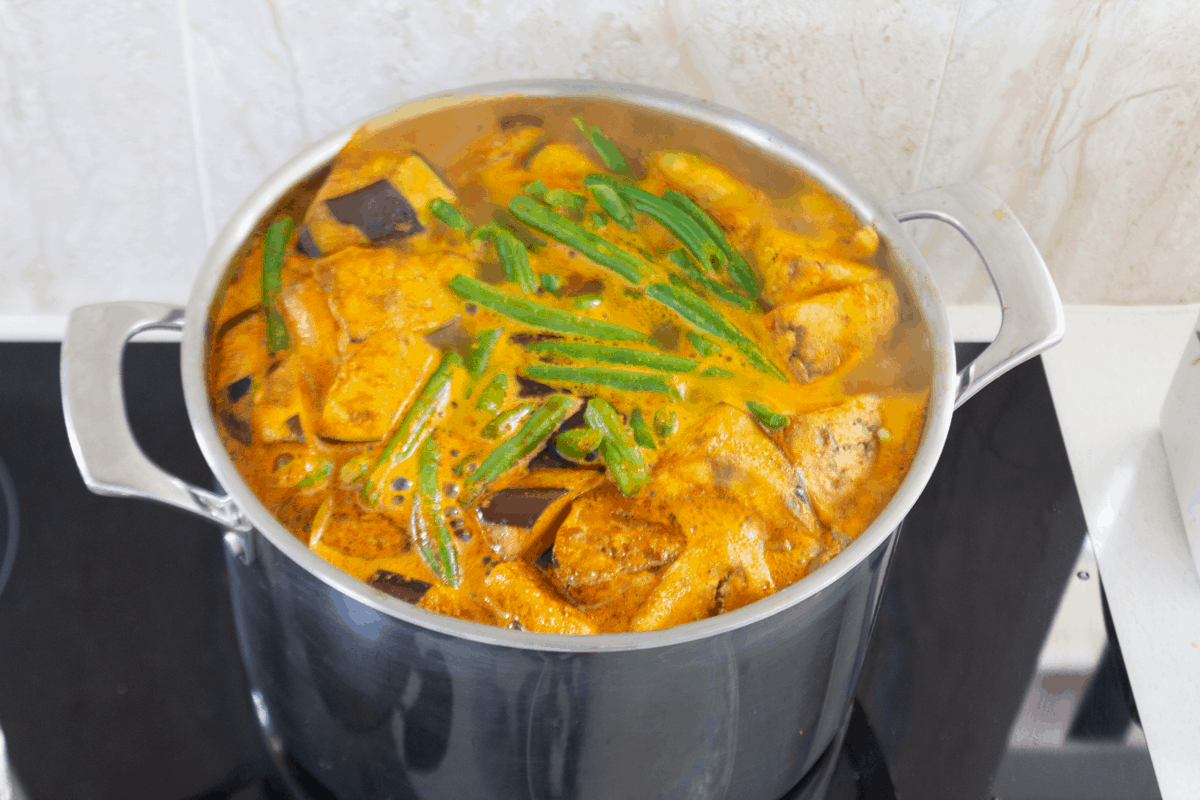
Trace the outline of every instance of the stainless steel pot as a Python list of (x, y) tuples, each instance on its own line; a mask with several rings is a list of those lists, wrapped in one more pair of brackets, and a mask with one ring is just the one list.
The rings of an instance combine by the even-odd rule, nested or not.
[[(898, 528), (923, 488), (943, 446), (952, 410), (995, 377), (1060, 340), (1064, 326), (1061, 306), (1046, 267), (1027, 234), (1000, 199), (978, 185), (949, 186), (878, 203), (849, 176), (783, 133), (710, 103), (632, 86), (561, 80), (482, 85), (409, 103), (370, 123), (384, 141), (447, 155), (506, 114), (525, 113), (560, 121), (578, 113), (600, 121), (619, 141), (635, 135), (710, 154), (758, 176), (779, 194), (809, 176), (844, 200), (863, 222), (875, 222), (899, 283), (925, 327), (933, 359), (932, 390), (924, 437), (908, 476), (885, 511), (851, 546), (813, 574), (773, 596), (728, 614), (660, 632), (571, 637), (499, 629), (432, 614), (373, 590), (317, 557), (271, 516), (240, 477), (220, 443), (206, 389), (206, 357), (215, 300), (248, 239), (300, 184), (333, 158), (360, 123), (349, 126), (306, 149), (269, 178), (235, 214), (206, 255), (186, 310), (158, 303), (123, 302), (81, 307), (72, 314), (61, 361), (64, 407), (73, 449), (88, 487), (96, 493), (158, 500), (206, 517), (225, 529), (231, 587), (241, 646), (261, 724), (280, 763), (312, 796), (470, 798), (774, 798), (799, 781), (833, 742), (850, 700)], [(133, 335), (151, 329), (182, 330), (182, 377), (187, 408), (200, 445), (225, 494), (204, 490), (165, 473), (144, 456), (131, 435), (124, 411), (120, 374), (122, 348)], [(1005, 311), (999, 336), (975, 361), (957, 373), (948, 318), (919, 251), (898, 223), (924, 217), (950, 223), (972, 242), (988, 267)]]

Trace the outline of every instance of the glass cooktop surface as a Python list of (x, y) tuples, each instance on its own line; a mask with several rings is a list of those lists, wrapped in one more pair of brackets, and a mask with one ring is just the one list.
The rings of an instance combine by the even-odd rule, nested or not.
[[(957, 411), (937, 471), (905, 522), (892, 560), (874, 632), (843, 734), (789, 798), (867, 799), (1140, 800), (1160, 797), (1100, 582), (1041, 361), (1037, 358), (1001, 378)], [(0, 511), (0, 758), (6, 741), (16, 799), (61, 800), (330, 797), (303, 775), (278, 773), (265, 748), (237, 648), (220, 534), (208, 524), (161, 505), (93, 496), (84, 487), (69, 448), (61, 410), (57, 344), (0, 344)], [(180, 388), (177, 344), (130, 345), (125, 358), (127, 400), (134, 430), (149, 457), (190, 482), (208, 486), (212, 479), (191, 435)], [(979, 352), (980, 345), (959, 345), (960, 363)]]

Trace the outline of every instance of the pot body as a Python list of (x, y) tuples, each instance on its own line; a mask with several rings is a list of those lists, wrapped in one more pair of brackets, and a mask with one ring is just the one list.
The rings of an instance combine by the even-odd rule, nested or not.
[[(209, 249), (186, 310), (158, 303), (113, 303), (82, 307), (72, 314), (61, 359), (67, 432), (86, 484), (97, 493), (158, 500), (200, 514), (226, 529), (234, 609), (260, 721), (282, 766), (312, 797), (433, 798), (776, 798), (808, 772), (834, 740), (851, 697), (897, 530), (936, 465), (954, 407), (995, 377), (1062, 338), (1062, 307), (1044, 264), (1023, 228), (999, 198), (979, 186), (952, 186), (879, 204), (844, 172), (777, 130), (708, 103), (639, 87), (567, 81), (540, 81), (475, 87), (410, 103), (370, 121), (363, 130), (377, 147), (410, 147), (443, 164), (475, 137), (509, 117), (536, 116), (552, 131), (572, 131), (574, 114), (597, 120), (613, 138), (643, 151), (675, 146), (711, 155), (777, 197), (794, 196), (813, 180), (845, 202), (864, 224), (874, 224), (930, 372), (929, 405), (921, 445), (894, 498), (867, 530), (822, 568), (771, 596), (727, 614), (662, 631), (579, 637), (504, 630), (437, 615), (378, 592), (320, 559), (272, 517), (239, 475), (218, 437), (205, 376), (216, 301), (252, 239), (277, 213), (302, 209), (322, 169), (351, 137), (357, 123), (316, 143), (290, 161), (249, 197)], [(167, 475), (140, 452), (125, 418), (120, 373), (122, 347), (139, 330), (180, 329), (183, 392), (199, 445), (226, 494), (216, 494)], [(916, 246), (898, 223), (917, 218), (935, 218), (957, 227), (983, 256), (1006, 312), (995, 342), (972, 364), (957, 372), (947, 316)]]
[(607, 652), (545, 652), (477, 642), (421, 628), (392, 617), (319, 580), (254, 531), (251, 557), (229, 553), (230, 581), (242, 652), (265, 733), (286, 775), (317, 798), (322, 790), (340, 798), (479, 798), (547, 800), (554, 798), (777, 798), (797, 783), (835, 739), (857, 679), (895, 535), (833, 585), (755, 624), (665, 647)]

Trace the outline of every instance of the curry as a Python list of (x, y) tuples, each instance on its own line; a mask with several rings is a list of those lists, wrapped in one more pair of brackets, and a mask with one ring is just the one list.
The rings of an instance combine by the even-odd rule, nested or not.
[(885, 269), (878, 234), (818, 187), (782, 204), (703, 155), (676, 151), (628, 154), (593, 125), (577, 119), (579, 136), (551, 138), (535, 120), (485, 134), (443, 172), (415, 152), (372, 149), (355, 137), (338, 155), (297, 224), (289, 216), (270, 220), (231, 275), (210, 329), (209, 387), (222, 438), (239, 471), (269, 510), (319, 556), (381, 591), (435, 612), (513, 629), (574, 634), (656, 630), (734, 610), (792, 584), (832, 558), (864, 531), (892, 497), (911, 463), (923, 429), (928, 390), (905, 369), (904, 299)]

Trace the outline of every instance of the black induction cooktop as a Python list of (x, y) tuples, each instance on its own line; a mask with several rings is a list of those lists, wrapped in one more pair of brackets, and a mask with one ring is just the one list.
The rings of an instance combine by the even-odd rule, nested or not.
[[(902, 528), (860, 682), (843, 734), (789, 799), (823, 791), (830, 800), (1107, 798), (1129, 800), (1160, 797), (1111, 622), (1097, 632), (1095, 657), (1084, 666), (1064, 667), (1051, 659), (1053, 623), (1066, 595), (1097, 604), (1108, 620), (1099, 578), (1089, 560), (1086, 527), (1040, 358), (1006, 374), (957, 411), (939, 466)], [(63, 422), (58, 379), (58, 344), (0, 344), (0, 525), (0, 720), (12, 769), (29, 800), (286, 798), (296, 782), (279, 774), (267, 756), (237, 651), (220, 535), (212, 526), (164, 506), (88, 494), (72, 459)], [(180, 386), (177, 344), (134, 344), (126, 352), (126, 393), (134, 431), (149, 456), (193, 484), (208, 485), (212, 479), (190, 434)], [(959, 345), (960, 360), (972, 357), (981, 346)]]

